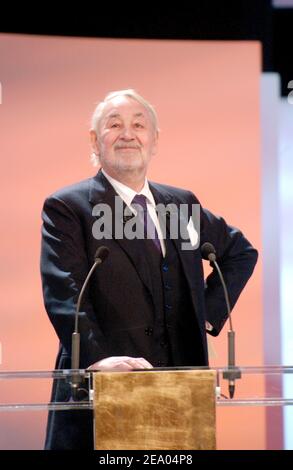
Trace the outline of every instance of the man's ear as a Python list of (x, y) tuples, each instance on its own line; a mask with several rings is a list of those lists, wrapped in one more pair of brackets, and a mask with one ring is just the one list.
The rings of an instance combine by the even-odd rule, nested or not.
[(94, 129), (90, 129), (90, 138), (93, 152), (98, 156), (99, 154), (99, 144), (96, 131)]

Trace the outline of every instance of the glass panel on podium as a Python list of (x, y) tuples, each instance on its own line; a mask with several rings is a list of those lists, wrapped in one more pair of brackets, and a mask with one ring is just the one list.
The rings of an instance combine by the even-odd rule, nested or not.
[[(213, 368), (217, 373), (216, 401), (217, 409), (217, 449), (227, 448), (240, 449), (251, 448), (266, 449), (265, 428), (261, 438), (256, 424), (263, 422), (263, 427), (267, 426), (266, 415), (268, 409), (275, 409), (281, 412), (284, 406), (293, 405), (293, 367), (271, 366), (269, 367), (242, 367), (236, 370), (240, 377), (235, 379), (235, 393), (233, 399), (229, 398), (229, 372), (236, 372), (223, 367)], [(71, 399), (65, 402), (50, 402), (53, 381), (61, 381), (74, 382), (77, 371), (61, 370), (59, 371), (18, 371), (10, 372), (0, 371), (0, 449), (43, 449), (44, 443), (47, 414), (49, 410), (68, 410), (93, 409), (92, 378), (93, 372), (82, 370), (78, 372), (83, 380), (84, 393), (81, 400), (75, 401)], [(255, 447), (251, 447), (251, 442), (249, 438), (255, 433)], [(183, 370), (202, 369), (197, 368), (174, 368), (174, 370)], [(282, 386), (286, 376), (286, 387)], [(229, 436), (226, 442), (222, 436)], [(160, 373), (163, 369), (155, 369)]]
[[(47, 418), (49, 410), (55, 410), (88, 409), (93, 405), (89, 400), (78, 401), (51, 402), (51, 394), (53, 383), (62, 382), (66, 382), (71, 383), (76, 375), (74, 371), (65, 370), (55, 371), (0, 371), (0, 450), (40, 450), (44, 449)], [(83, 387), (86, 386), (88, 393), (90, 389), (91, 374), (83, 370), (79, 371), (80, 377), (84, 379)]]

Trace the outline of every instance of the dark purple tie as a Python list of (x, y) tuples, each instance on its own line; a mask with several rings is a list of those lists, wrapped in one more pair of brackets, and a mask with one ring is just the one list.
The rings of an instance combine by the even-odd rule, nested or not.
[(144, 224), (144, 234), (145, 238), (151, 239), (153, 242), (157, 250), (161, 253), (161, 246), (157, 231), (154, 223), (147, 209), (147, 205), (146, 196), (142, 195), (137, 195), (132, 199), (132, 204), (137, 204), (140, 208), (138, 206), (138, 216)]

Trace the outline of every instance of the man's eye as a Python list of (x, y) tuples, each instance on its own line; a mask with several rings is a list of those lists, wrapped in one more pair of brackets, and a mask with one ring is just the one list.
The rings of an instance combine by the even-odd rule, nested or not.
[(118, 123), (113, 123), (112, 125), (111, 123), (111, 128), (119, 128), (120, 126), (120, 124)]
[(144, 126), (140, 123), (136, 123), (133, 125), (137, 128), (143, 128)]

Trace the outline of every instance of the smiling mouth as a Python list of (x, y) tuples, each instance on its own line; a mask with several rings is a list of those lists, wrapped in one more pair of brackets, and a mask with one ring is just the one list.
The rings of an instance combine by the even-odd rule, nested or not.
[(116, 150), (136, 150), (139, 148), (137, 147), (125, 146), (121, 147), (123, 146), (118, 146), (120, 147), (116, 147)]

